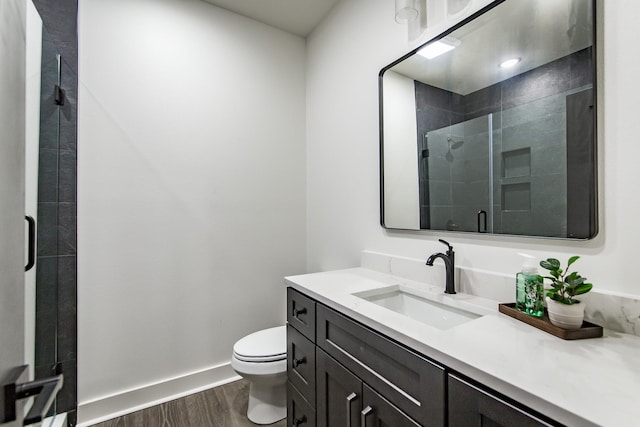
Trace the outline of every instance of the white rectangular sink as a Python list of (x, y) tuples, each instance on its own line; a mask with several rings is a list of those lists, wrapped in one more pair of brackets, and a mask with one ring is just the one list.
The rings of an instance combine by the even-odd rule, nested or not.
[(419, 291), (409, 288), (407, 288), (397, 285), (353, 294), (355, 296), (415, 320), (437, 328), (443, 330), (448, 329), (481, 317), (481, 315), (433, 300), (421, 295)]

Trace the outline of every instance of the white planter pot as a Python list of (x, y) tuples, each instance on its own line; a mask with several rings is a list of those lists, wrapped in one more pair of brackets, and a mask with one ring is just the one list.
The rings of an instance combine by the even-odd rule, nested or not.
[(579, 304), (566, 305), (546, 297), (548, 315), (550, 320), (553, 325), (566, 329), (579, 329), (583, 323), (585, 303), (577, 303)]

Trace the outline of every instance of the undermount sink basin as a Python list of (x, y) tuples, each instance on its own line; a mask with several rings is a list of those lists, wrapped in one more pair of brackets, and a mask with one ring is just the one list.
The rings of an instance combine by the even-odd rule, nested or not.
[(419, 295), (419, 291), (402, 287), (398, 285), (372, 290), (353, 294), (353, 295), (402, 315), (442, 330), (448, 329), (481, 317), (481, 315), (455, 307), (431, 300)]

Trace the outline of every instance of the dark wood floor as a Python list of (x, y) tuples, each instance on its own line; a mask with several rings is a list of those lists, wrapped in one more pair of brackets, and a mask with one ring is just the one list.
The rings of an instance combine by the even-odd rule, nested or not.
[[(248, 420), (246, 416), (249, 386), (248, 382), (241, 380), (172, 401), (94, 425), (93, 427), (251, 427), (256, 426)], [(275, 427), (286, 427), (286, 420), (282, 420), (270, 426)]]

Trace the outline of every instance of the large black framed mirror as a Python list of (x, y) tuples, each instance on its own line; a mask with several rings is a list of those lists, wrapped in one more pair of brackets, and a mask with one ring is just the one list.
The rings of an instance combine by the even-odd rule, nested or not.
[(379, 73), (381, 192), (381, 225), (388, 229), (450, 231), (581, 239), (593, 238), (597, 232), (595, 0), (498, 0), (383, 69)]

